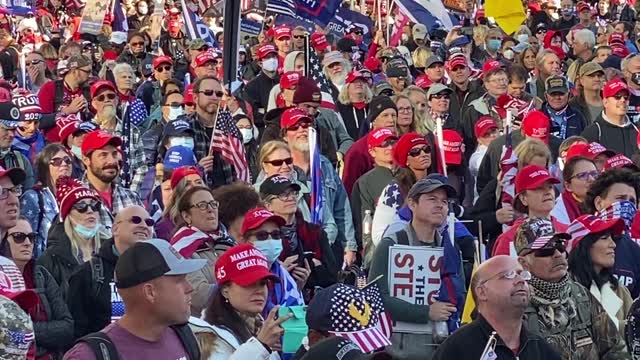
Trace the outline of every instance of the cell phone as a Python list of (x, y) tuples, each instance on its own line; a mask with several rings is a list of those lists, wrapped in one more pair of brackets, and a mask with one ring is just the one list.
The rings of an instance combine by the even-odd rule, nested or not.
[(462, 27), (460, 30), (460, 34), (463, 35), (469, 36), (473, 36), (473, 28), (471, 27)]
[(310, 251), (305, 251), (303, 254), (303, 256), (298, 258), (299, 266), (301, 267), (305, 267), (304, 259), (305, 260), (306, 259), (310, 267), (314, 266), (313, 265), (314, 252)]

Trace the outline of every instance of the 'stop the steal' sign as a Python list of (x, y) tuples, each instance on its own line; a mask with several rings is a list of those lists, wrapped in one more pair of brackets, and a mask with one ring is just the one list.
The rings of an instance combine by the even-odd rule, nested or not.
[[(390, 295), (394, 297), (416, 305), (430, 305), (435, 302), (439, 292), (441, 281), (440, 273), (443, 259), (443, 248), (419, 247), (414, 246), (394, 245), (389, 250), (388, 283)], [(394, 332), (409, 333), (431, 333), (430, 325), (422, 324), (396, 322), (394, 326)]]

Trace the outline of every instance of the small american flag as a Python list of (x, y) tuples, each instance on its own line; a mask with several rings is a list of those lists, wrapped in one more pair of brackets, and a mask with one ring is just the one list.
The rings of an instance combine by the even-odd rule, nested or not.
[(311, 48), (309, 56), (309, 66), (310, 68), (307, 72), (307, 77), (313, 80), (320, 88), (322, 97), (320, 107), (328, 109), (333, 110), (337, 109), (335, 103), (331, 95), (331, 88), (329, 83), (322, 71), (322, 67), (320, 59), (317, 53)]
[(183, 256), (187, 258), (191, 257), (202, 244), (213, 239), (211, 237), (193, 226), (184, 226), (177, 231), (171, 239), (171, 244), (175, 250), (179, 252)]
[[(514, 151), (512, 143), (512, 133), (507, 130), (506, 138), (506, 142), (503, 147), (500, 162), (501, 174), (497, 177), (502, 187), (501, 194), (501, 202), (503, 207), (510, 206), (512, 203), (515, 196), (515, 179), (517, 172), (517, 158)], [(507, 224), (502, 226), (504, 229)]]
[(367, 299), (372, 305), (373, 309), (379, 314), (379, 317), (377, 326), (388, 339), (390, 339), (393, 332), (392, 320), (389, 314), (385, 311), (380, 291), (376, 283), (373, 283), (363, 289), (364, 292)]
[(211, 152), (219, 152), (224, 160), (230, 164), (235, 168), (236, 176), (236, 180), (244, 181), (251, 184), (251, 177), (240, 132), (233, 121), (231, 114), (225, 110), (220, 110), (218, 114), (214, 131), (211, 142)]
[(266, 11), (271, 13), (284, 15), (286, 16), (295, 17), (296, 13), (296, 5), (294, 0), (269, 0), (267, 3)]
[(144, 122), (147, 117), (147, 113), (146, 108), (143, 102), (139, 99), (135, 99), (129, 103), (129, 110), (130, 112), (129, 117), (132, 124), (138, 126)]
[(536, 250), (544, 248), (549, 242), (553, 237), (553, 235), (548, 235), (550, 236), (543, 236), (536, 239), (528, 246), (531, 250)]

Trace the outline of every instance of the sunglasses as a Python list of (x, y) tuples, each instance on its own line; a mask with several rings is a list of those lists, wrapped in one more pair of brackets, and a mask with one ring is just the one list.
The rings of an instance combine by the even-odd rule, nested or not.
[(629, 99), (629, 95), (620, 95), (618, 94), (613, 96), (616, 100), (619, 100), (624, 99), (626, 101), (630, 100)]
[(595, 171), (587, 171), (578, 173), (572, 176), (571, 178), (576, 178), (580, 180), (585, 181), (589, 179), (590, 178), (594, 180), (598, 177), (600, 173), (598, 171), (594, 170)]
[(254, 234), (255, 235), (257, 240), (262, 241), (266, 240), (270, 238), (274, 240), (280, 240), (282, 236), (282, 232), (279, 230), (274, 230), (270, 232), (266, 231), (259, 231)]
[(450, 95), (448, 94), (435, 94), (431, 96), (431, 99), (450, 99)]
[(313, 126), (312, 122), (304, 121), (300, 121), (302, 122), (298, 122), (296, 125), (290, 126), (292, 127), (287, 128), (287, 131), (296, 131), (300, 128), (307, 129)]
[(31, 66), (40, 64), (44, 62), (43, 60), (33, 60), (29, 62), (26, 62), (27, 67), (28, 66)]
[(153, 227), (155, 223), (154, 219), (148, 218), (143, 219), (142, 217), (138, 216), (133, 216), (128, 220), (132, 223), (137, 225), (142, 223), (143, 222), (148, 227)]
[(20, 197), (22, 194), (22, 186), (18, 185), (20, 186), (16, 186), (9, 188), (5, 188), (1, 186), (0, 187), (0, 200), (3, 200), (9, 197), (9, 193), (13, 193), (16, 197)]
[(144, 46), (145, 43), (143, 42), (133, 42), (135, 43), (131, 43), (129, 44), (133, 47), (141, 46)]
[(376, 147), (382, 148), (386, 148), (392, 146), (396, 144), (398, 140), (395, 138), (391, 138), (386, 140), (380, 145)]
[(96, 201), (93, 201), (89, 202), (79, 202), (75, 204), (71, 207), (80, 213), (85, 213), (90, 209), (94, 212), (98, 212), (100, 208), (100, 202)]
[(34, 232), (26, 234), (27, 233), (20, 232), (16, 232), (8, 235), (13, 238), (13, 241), (17, 244), (22, 244), (28, 238), (31, 243), (35, 243), (36, 238), (37, 234)]
[(554, 255), (556, 250), (557, 250), (561, 253), (567, 252), (566, 251), (566, 247), (563, 241), (556, 241), (552, 246), (539, 249), (533, 251), (534, 256), (537, 257), (550, 257)]
[(211, 96), (215, 94), (216, 96), (217, 97), (222, 98), (224, 94), (224, 92), (219, 90), (205, 90), (197, 92), (206, 96)]
[(298, 39), (303, 39), (306, 37), (303, 35), (294, 35), (293, 38)]
[(426, 154), (430, 154), (431, 152), (431, 148), (429, 145), (425, 145), (419, 148), (414, 148), (410, 150), (408, 154), (412, 157), (416, 157), (420, 155), (423, 151)]
[(218, 209), (219, 204), (216, 200), (212, 200), (210, 201), (203, 201), (193, 205), (191, 205), (191, 208), (197, 208), (202, 211), (204, 211), (210, 208), (214, 210)]
[(171, 65), (165, 65), (157, 68), (156, 71), (160, 72), (161, 73), (167, 71), (171, 71), (172, 67)]
[(171, 102), (173, 103), (165, 104), (165, 106), (168, 106), (174, 108), (184, 108), (184, 104), (177, 102)]
[(65, 157), (59, 158), (52, 158), (49, 162), (49, 164), (54, 166), (55, 167), (60, 167), (63, 163), (67, 165), (71, 165), (72, 164), (72, 160), (70, 157), (66, 156)]
[(117, 96), (113, 93), (108, 93), (106, 94), (102, 94), (96, 97), (96, 100), (100, 102), (104, 102), (106, 100), (104, 99), (110, 100), (114, 100), (116, 97)]
[(537, 30), (536, 34), (537, 33), (538, 34), (542, 34), (547, 32), (547, 30), (541, 29), (542, 30)]
[(276, 167), (279, 167), (283, 165), (284, 164), (289, 165), (293, 164), (293, 160), (290, 156), (289, 158), (273, 160), (269, 161), (263, 161)]

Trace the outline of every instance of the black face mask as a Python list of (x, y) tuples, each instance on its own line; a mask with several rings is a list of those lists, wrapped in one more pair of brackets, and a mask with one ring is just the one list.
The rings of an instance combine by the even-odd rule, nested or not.
[(640, 86), (640, 72), (636, 72), (638, 73), (633, 73), (631, 77), (631, 82), (632, 82), (637, 85)]

